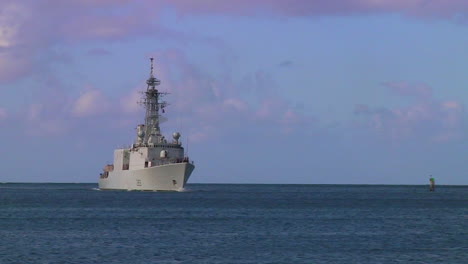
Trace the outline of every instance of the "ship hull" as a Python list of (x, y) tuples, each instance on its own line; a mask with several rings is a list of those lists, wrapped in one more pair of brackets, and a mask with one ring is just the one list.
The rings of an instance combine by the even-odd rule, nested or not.
[(102, 190), (128, 190), (151, 191), (182, 191), (184, 188), (186, 183), (195, 167), (190, 163), (173, 163), (175, 164), (170, 164), (135, 170), (129, 170), (111, 171), (107, 178), (101, 178), (99, 181), (99, 188)]

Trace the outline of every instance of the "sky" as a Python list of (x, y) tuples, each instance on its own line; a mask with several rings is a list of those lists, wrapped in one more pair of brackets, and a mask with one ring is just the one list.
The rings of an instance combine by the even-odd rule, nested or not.
[(114, 149), (132, 144), (136, 137), (136, 125), (143, 123), (144, 111), (137, 103), (149, 74), (149, 57), (155, 57), (155, 74), (161, 81), (160, 90), (168, 93), (167, 121), (160, 126), (168, 138), (176, 130), (182, 134), (182, 141), (196, 168), (189, 183), (371, 184), (427, 184), (431, 174), (438, 184), (468, 185), (468, 73), (468, 1), (464, 0), (238, 0), (234, 1), (212, 0), (0, 0), (0, 146), (0, 182), (96, 182), (105, 164), (112, 163)]

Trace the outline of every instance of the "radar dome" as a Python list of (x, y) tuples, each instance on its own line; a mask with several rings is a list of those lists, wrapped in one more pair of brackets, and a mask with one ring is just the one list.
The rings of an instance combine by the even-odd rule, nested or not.
[(181, 136), (179, 132), (174, 132), (173, 134), (173, 138), (176, 140), (178, 140), (180, 137)]

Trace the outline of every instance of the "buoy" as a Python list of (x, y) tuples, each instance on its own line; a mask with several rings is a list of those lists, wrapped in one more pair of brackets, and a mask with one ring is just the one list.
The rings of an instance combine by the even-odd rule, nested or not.
[(432, 176), (431, 174), (429, 181), (430, 181), (430, 189), (428, 190), (432, 191), (430, 192), (435, 191), (435, 180)]

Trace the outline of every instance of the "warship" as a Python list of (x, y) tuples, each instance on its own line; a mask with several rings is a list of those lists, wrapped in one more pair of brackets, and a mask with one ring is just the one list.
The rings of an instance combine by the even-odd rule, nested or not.
[(156, 87), (162, 82), (153, 75), (153, 63), (154, 59), (150, 57), (151, 65), (150, 78), (146, 81), (147, 89), (143, 92), (143, 99), (140, 103), (146, 108), (145, 123), (141, 124), (136, 127), (136, 140), (131, 146), (114, 150), (114, 163), (105, 165), (99, 179), (99, 189), (104, 190), (129, 190), (152, 191), (182, 191), (190, 176), (195, 167), (193, 162), (186, 156), (180, 139), (181, 135), (178, 131), (172, 134), (172, 140), (168, 140), (161, 134), (160, 125), (167, 102), (161, 100), (167, 93), (159, 91)]

